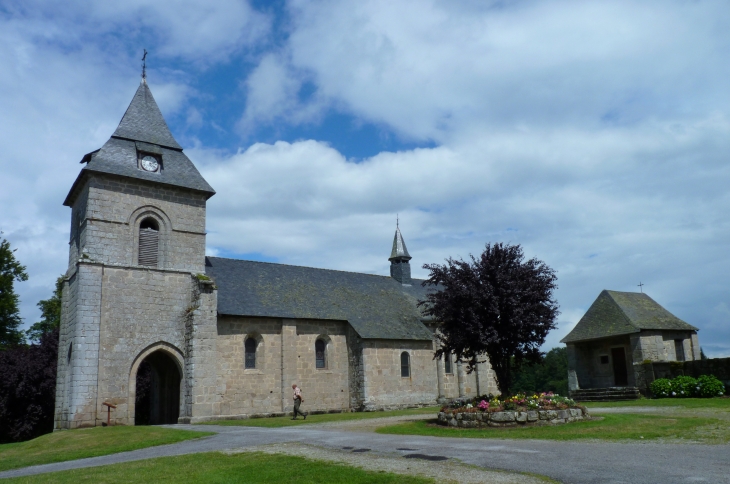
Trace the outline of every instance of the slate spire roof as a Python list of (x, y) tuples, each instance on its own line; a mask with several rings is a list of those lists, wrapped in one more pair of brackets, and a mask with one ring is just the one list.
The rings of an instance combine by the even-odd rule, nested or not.
[(400, 231), (399, 227), (397, 226), (393, 242), (391, 254), (389, 258), (390, 261), (397, 259), (404, 259), (408, 260), (412, 259), (407, 250), (404, 240)]
[[(78, 176), (63, 204), (71, 207), (78, 192), (84, 185), (86, 178), (93, 173), (112, 175), (130, 178), (202, 192), (207, 199), (216, 193), (200, 174), (192, 162), (184, 153), (170, 131), (145, 79), (143, 79), (119, 124), (109, 140), (99, 149), (84, 156), (81, 162), (86, 164)], [(139, 157), (146, 154), (154, 155), (160, 162), (160, 169), (156, 172), (148, 172), (140, 168)]]
[(561, 342), (570, 343), (607, 337), (636, 333), (645, 330), (666, 330), (697, 331), (698, 329), (673, 315), (646, 294), (642, 293), (624, 292), (603, 290), (576, 326)]
[(144, 78), (143, 79), (112, 137), (121, 138), (145, 142), (175, 149), (182, 150), (181, 146), (177, 143), (169, 129), (155, 100)]

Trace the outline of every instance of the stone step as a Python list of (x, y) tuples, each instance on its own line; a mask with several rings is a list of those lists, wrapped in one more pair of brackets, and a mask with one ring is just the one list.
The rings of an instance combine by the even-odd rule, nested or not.
[(580, 401), (608, 401), (631, 400), (639, 399), (641, 395), (638, 388), (634, 387), (608, 387), (610, 388), (583, 389), (570, 392), (570, 397), (575, 400)]

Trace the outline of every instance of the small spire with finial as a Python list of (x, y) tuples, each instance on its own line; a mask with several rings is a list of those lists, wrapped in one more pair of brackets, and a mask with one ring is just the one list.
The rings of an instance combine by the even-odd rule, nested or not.
[(146, 49), (143, 49), (144, 53), (142, 59), (142, 78), (146, 83), (146, 59), (147, 53)]
[(399, 226), (399, 215), (397, 212), (397, 229)]

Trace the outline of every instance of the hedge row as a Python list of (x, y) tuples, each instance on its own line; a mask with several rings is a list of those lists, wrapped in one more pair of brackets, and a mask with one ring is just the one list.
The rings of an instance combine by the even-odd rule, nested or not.
[(696, 379), (689, 376), (678, 376), (671, 380), (664, 378), (654, 380), (650, 385), (651, 392), (657, 398), (684, 398), (691, 397), (708, 398), (725, 395), (725, 387), (723, 383), (713, 375), (702, 375)]

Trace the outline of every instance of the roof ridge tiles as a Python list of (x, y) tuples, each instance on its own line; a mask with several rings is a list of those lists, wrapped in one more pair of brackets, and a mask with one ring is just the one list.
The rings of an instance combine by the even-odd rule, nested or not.
[[(390, 276), (361, 272), (338, 269), (322, 268), (317, 267), (300, 265), (266, 261), (259, 261), (247, 259), (239, 259), (230, 257), (210, 256), (206, 256), (206, 258), (217, 259), (222, 259), (232, 261), (251, 263), (266, 264), (299, 268), (310, 269), (325, 271), (337, 272), (360, 275), (361, 276), (369, 276), (378, 277), (386, 279), (392, 279)], [(414, 279), (414, 281), (425, 281), (425, 279)]]

